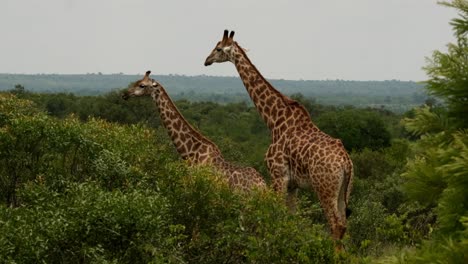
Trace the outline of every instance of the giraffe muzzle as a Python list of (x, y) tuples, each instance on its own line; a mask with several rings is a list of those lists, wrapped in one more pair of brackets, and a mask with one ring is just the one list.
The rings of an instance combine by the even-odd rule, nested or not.
[(213, 61), (209, 58), (212, 56), (209, 56), (205, 61), (204, 65), (207, 66), (211, 65), (212, 63), (213, 65)]

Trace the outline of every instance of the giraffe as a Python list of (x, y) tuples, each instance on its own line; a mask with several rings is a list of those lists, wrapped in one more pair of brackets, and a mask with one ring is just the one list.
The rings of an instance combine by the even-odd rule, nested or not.
[(158, 110), (162, 122), (168, 133), (177, 151), (183, 159), (188, 161), (190, 165), (210, 165), (227, 178), (228, 184), (234, 189), (244, 191), (248, 191), (254, 188), (262, 189), (266, 187), (263, 177), (252, 167), (245, 167), (237, 166), (225, 160), (222, 155), (218, 147), (189, 124), (179, 111), (161, 84), (149, 77), (151, 72), (147, 71), (144, 77), (133, 84), (127, 91), (122, 94), (122, 98), (126, 100), (130, 97), (151, 96)]
[(213, 50), (205, 61), (205, 66), (229, 61), (234, 64), (253, 103), (270, 130), (271, 143), (265, 155), (265, 160), (272, 179), (273, 190), (286, 195), (286, 204), (294, 213), (298, 188), (305, 189), (312, 189), (317, 195), (330, 227), (332, 238), (337, 241), (342, 239), (346, 231), (346, 219), (351, 211), (347, 209), (352, 184), (353, 172), (353, 165), (341, 141), (330, 136), (323, 132), (313, 123), (309, 114), (305, 108), (296, 101), (284, 95), (274, 88), (261, 74), (248, 58), (244, 49), (240, 47), (238, 43), (233, 40), (234, 31), (225, 30), (222, 40), (218, 42)]

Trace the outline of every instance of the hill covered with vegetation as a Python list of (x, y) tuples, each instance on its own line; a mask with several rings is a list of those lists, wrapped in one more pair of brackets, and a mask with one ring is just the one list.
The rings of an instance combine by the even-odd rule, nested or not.
[[(350, 105), (358, 107), (365, 107), (384, 108), (392, 111), (403, 112), (423, 103), (427, 98), (423, 84), (413, 82), (396, 80), (382, 81), (310, 80), (271, 80), (272, 84), (282, 92), (289, 95), (300, 94), (321, 104), (334, 105)], [(72, 93), (78, 95), (101, 95), (116, 90), (127, 87), (129, 83), (139, 78), (139, 76), (118, 74), (105, 75), (101, 74), (69, 75), (44, 74), (34, 75), (9, 74), (0, 74), (0, 90), (10, 90), (19, 85), (32, 92), (51, 93)], [(223, 104), (233, 102), (250, 102), (241, 80), (237, 77), (194, 76), (172, 75), (154, 75), (153, 77), (160, 81), (167, 89), (170, 95), (176, 99), (185, 99), (193, 101), (209, 101)]]

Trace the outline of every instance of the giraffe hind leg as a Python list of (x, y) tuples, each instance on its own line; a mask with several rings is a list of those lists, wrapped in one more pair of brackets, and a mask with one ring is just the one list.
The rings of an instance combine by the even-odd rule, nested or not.
[(346, 217), (345, 213), (344, 200), (341, 202), (339, 198), (342, 193), (337, 191), (333, 196), (319, 197), (321, 205), (324, 211), (326, 217), (330, 226), (330, 229), (333, 240), (341, 240), (346, 232)]
[(340, 226), (340, 217), (336, 203), (332, 202), (332, 200), (328, 199), (322, 202), (321, 203), (323, 209), (328, 222), (330, 228), (330, 232), (333, 239), (334, 240), (340, 240), (341, 238), (342, 229)]
[(289, 184), (287, 190), (286, 204), (288, 208), (291, 213), (296, 213), (297, 209), (297, 199), (298, 189), (296, 188), (290, 188)]
[[(342, 239), (346, 231), (346, 227), (347, 217), (351, 214), (351, 210), (347, 208), (346, 197), (346, 191), (347, 185), (344, 180), (342, 180), (340, 186), (338, 196), (338, 200), (337, 202), (338, 206), (337, 210), (338, 216), (337, 222), (338, 220), (338, 225), (337, 229), (339, 239)], [(344, 174), (343, 177), (345, 176)]]

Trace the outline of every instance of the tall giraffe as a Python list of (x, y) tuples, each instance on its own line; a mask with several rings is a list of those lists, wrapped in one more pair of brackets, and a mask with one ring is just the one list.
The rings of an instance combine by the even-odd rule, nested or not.
[(151, 96), (158, 109), (162, 122), (178, 152), (184, 160), (188, 160), (191, 165), (211, 165), (226, 177), (230, 186), (236, 189), (247, 191), (253, 188), (265, 188), (266, 186), (263, 178), (254, 168), (237, 166), (226, 161), (223, 157), (218, 147), (189, 124), (179, 111), (161, 84), (150, 78), (149, 76), (151, 72), (147, 71), (144, 77), (133, 84), (126, 92), (122, 94), (122, 98), (126, 100), (130, 97)]
[(205, 61), (205, 66), (228, 61), (232, 62), (235, 66), (253, 103), (270, 130), (272, 142), (267, 151), (265, 158), (267, 166), (272, 178), (273, 188), (278, 192), (287, 194), (286, 201), (291, 210), (295, 211), (295, 202), (298, 188), (311, 188), (316, 192), (329, 224), (334, 241), (342, 239), (346, 230), (346, 218), (350, 211), (347, 208), (352, 184), (353, 172), (353, 165), (341, 141), (332, 137), (321, 131), (313, 123), (308, 112), (302, 105), (279, 92), (266, 80), (248, 58), (243, 48), (233, 40), (234, 31), (229, 32), (225, 30), (222, 40), (218, 42), (213, 50)]

